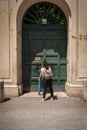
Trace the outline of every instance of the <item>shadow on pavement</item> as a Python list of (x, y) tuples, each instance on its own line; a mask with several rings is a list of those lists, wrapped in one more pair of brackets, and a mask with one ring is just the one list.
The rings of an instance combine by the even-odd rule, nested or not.
[(12, 99), (8, 97), (9, 98), (4, 98), (4, 100), (0, 102), (1, 103), (6, 102)]

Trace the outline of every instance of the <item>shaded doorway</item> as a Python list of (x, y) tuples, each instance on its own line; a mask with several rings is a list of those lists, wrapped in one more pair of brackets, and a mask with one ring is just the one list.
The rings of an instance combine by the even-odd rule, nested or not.
[[(35, 91), (31, 88), (33, 87), (31, 83), (32, 62), (37, 54), (42, 52), (44, 48), (47, 50), (51, 49), (55, 51), (54, 52), (58, 53), (59, 57), (60, 57), (59, 62), (59, 66), (60, 66), (57, 77), (59, 82), (54, 83), (55, 81), (53, 83), (54, 86), (56, 86), (56, 91), (58, 87), (61, 91), (63, 86), (64, 89), (64, 87), (67, 77), (66, 66), (67, 45), (67, 23), (66, 18), (63, 12), (60, 8), (55, 5), (51, 3), (45, 2), (40, 2), (42, 3), (38, 3), (29, 8), (25, 13), (24, 18), (23, 16), (22, 33), (22, 80), (23, 84), (24, 92), (33, 91), (31, 90)], [(36, 81), (36, 86), (34, 83), (34, 85), (37, 89), (37, 79)], [(54, 77), (56, 77), (56, 73), (54, 73)], [(54, 63), (56, 60), (55, 58), (55, 60)], [(36, 89), (34, 90), (36, 91)]]

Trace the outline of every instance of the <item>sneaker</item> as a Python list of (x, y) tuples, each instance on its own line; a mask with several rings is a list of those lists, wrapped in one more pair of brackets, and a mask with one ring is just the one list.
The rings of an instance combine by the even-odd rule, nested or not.
[(40, 92), (38, 92), (38, 95), (40, 95)]
[(52, 98), (51, 96), (51, 100), (54, 100), (53, 96)]
[(43, 99), (42, 97), (42, 101), (45, 101), (44, 97)]

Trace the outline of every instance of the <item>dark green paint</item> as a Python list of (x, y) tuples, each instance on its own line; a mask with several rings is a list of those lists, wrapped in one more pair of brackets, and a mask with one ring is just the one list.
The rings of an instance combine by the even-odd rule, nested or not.
[[(23, 69), (23, 74), (22, 78), (24, 86), (25, 91), (27, 90), (32, 91), (37, 90), (37, 86), (38, 82), (37, 79), (39, 75), (38, 71), (36, 67), (39, 62), (40, 65), (41, 61), (43, 61), (44, 59), (48, 60), (46, 61), (53, 66), (53, 85), (55, 88), (55, 90), (61, 90), (63, 86), (64, 89), (64, 87), (67, 75), (66, 68), (67, 68), (66, 64), (66, 60), (67, 44), (67, 38), (66, 27), (63, 25), (56, 26), (52, 26), (44, 25), (46, 26), (41, 25), (43, 26), (23, 26), (23, 44), (22, 48), (23, 60), (22, 66), (23, 65), (22, 71)], [(40, 53), (41, 57), (40, 61), (38, 60), (35, 64), (34, 60), (38, 53)], [(43, 49), (45, 48), (46, 49), (46, 53), (43, 53)]]

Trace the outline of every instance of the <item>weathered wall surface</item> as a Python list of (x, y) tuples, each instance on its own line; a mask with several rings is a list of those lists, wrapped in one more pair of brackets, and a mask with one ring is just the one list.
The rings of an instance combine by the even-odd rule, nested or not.
[(10, 66), (9, 62), (10, 64), (10, 53), (9, 48), (10, 50), (9, 37), (9, 24), (8, 9), (8, 1), (4, 0), (0, 0), (0, 78), (7, 79), (10, 77), (10, 71), (9, 70)]
[(87, 78), (87, 14), (86, 16), (87, 8), (87, 0), (82, 1), (80, 0), (79, 7), (79, 24), (78, 22), (79, 26), (79, 33), (81, 40), (80, 38), (79, 47), (79, 52), (78, 67), (78, 77), (81, 78)]

